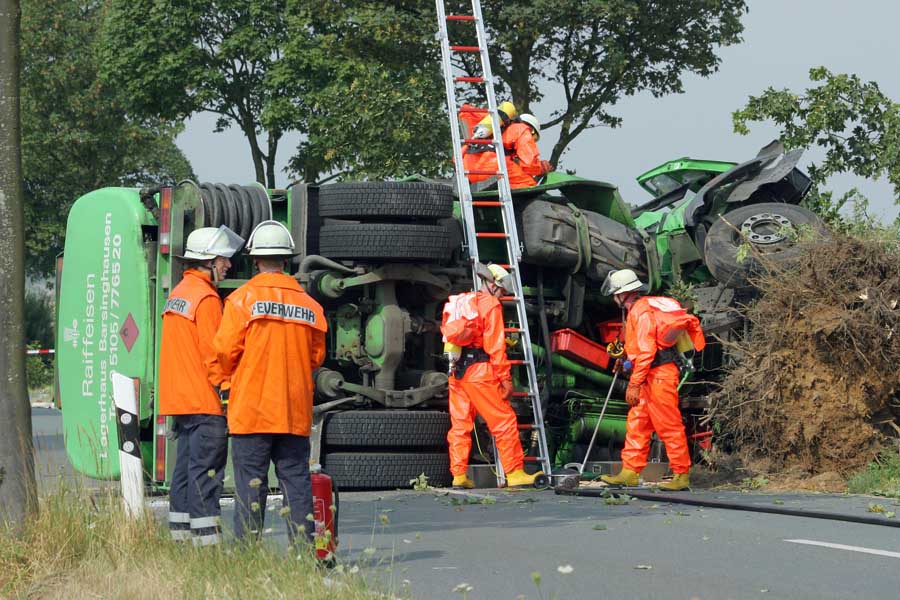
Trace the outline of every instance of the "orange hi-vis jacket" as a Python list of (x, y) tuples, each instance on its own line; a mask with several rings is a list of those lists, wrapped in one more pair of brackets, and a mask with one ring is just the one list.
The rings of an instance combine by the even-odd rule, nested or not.
[[(538, 185), (535, 178), (543, 174), (539, 151), (535, 142), (529, 126), (521, 122), (512, 122), (503, 130), (502, 137), (510, 186), (514, 189)], [(498, 170), (496, 155), (493, 149), (480, 151), (470, 151), (470, 145), (463, 145), (463, 163), (465, 171), (484, 171), (494, 172)], [(470, 182), (474, 183), (488, 179), (492, 175), (486, 174), (471, 174), (467, 176)]]
[[(503, 129), (502, 136), (511, 189), (536, 186), (536, 177), (544, 174), (538, 149), (529, 125), (519, 121), (513, 121)], [(498, 168), (496, 154), (492, 149), (471, 147), (464, 144), (462, 148), (463, 166), (466, 171), (479, 171), (496, 172)], [(466, 104), (461, 107), (466, 110), (460, 113), (460, 120), (464, 122), (467, 129), (471, 132), (475, 127), (488, 113), (487, 109), (477, 110), (474, 106)], [(487, 174), (467, 175), (471, 184), (488, 179), (491, 175)]]
[[(499, 299), (486, 292), (469, 292), (475, 299), (475, 305), (478, 315), (471, 325), (474, 331), (482, 333), (469, 346), (477, 348), (483, 348), (490, 358), (488, 362), (474, 364), (468, 369), (465, 379), (471, 381), (479, 381), (492, 380), (500, 381), (511, 380), (511, 366), (506, 353), (506, 348), (502, 305)], [(442, 331), (447, 329), (450, 313), (445, 311), (443, 315)]]
[(223, 371), (232, 375), (228, 414), (229, 431), (233, 434), (271, 433), (310, 436), (314, 386), (313, 371), (324, 362), (327, 325), (322, 307), (306, 293), (294, 278), (282, 273), (260, 273), (227, 297), (221, 325), (213, 343)]
[(684, 330), (689, 334), (696, 350), (702, 350), (705, 345), (705, 339), (697, 318), (687, 313), (677, 300), (668, 297), (644, 296), (635, 301), (628, 311), (625, 335), (625, 350), (628, 357), (633, 363), (632, 373), (629, 380), (631, 385), (642, 385), (646, 380), (654, 359), (658, 350), (668, 348), (674, 345), (679, 333)]
[(532, 134), (530, 126), (525, 122), (514, 121), (504, 130), (502, 135), (511, 189), (534, 186), (538, 183), (535, 178), (543, 174), (539, 150)]
[(207, 414), (214, 415), (223, 415), (220, 399), (213, 386), (221, 385), (226, 378), (222, 373), (212, 343), (222, 317), (222, 303), (209, 275), (199, 270), (191, 269), (184, 272), (183, 279), (171, 292), (164, 309), (162, 319), (162, 337), (159, 370), (159, 415)]

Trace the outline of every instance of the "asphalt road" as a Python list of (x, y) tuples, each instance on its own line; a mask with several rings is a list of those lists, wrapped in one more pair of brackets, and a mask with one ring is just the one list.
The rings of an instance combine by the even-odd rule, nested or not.
[[(405, 491), (343, 494), (341, 508), (339, 557), (347, 569), (358, 566), (375, 585), (394, 594), (431, 599), (571, 598), (720, 600), (727, 599), (900, 599), (900, 529), (804, 518), (699, 508), (636, 500), (624, 505), (608, 505), (601, 499), (557, 496), (551, 492), (486, 492), (470, 496), (442, 491)], [(58, 412), (37, 408), (33, 414), (39, 478), (47, 490), (57, 481), (77, 479), (65, 459)], [(777, 495), (697, 492), (705, 496), (867, 516), (869, 502), (878, 502), (897, 513), (900, 502), (859, 496)], [(283, 544), (287, 536), (274, 499), (267, 514), (266, 537)], [(233, 516), (230, 502), (224, 502), (223, 518), (228, 526)], [(166, 508), (156, 501), (157, 510), (163, 515)]]

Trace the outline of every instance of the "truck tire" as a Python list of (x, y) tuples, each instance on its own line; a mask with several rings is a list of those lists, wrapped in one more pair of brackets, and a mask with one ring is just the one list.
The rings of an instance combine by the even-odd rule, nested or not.
[[(824, 234), (827, 230), (818, 216), (804, 207), (781, 203), (757, 203), (737, 208), (717, 218), (710, 228), (706, 236), (704, 253), (706, 265), (714, 277), (728, 288), (752, 288), (751, 279), (762, 272), (767, 261), (779, 266), (786, 266), (799, 255), (796, 239), (782, 230), (791, 229), (795, 231), (800, 227), (812, 228), (815, 233)], [(743, 260), (738, 259), (739, 248), (746, 243), (751, 245), (753, 251), (747, 253)]]
[(339, 489), (382, 489), (411, 488), (410, 481), (423, 473), (427, 476), (429, 485), (437, 487), (448, 487), (452, 480), (449, 470), (449, 456), (447, 452), (433, 453), (364, 453), (334, 452), (325, 455), (323, 469), (335, 479)]
[(319, 241), (319, 253), (327, 258), (338, 259), (382, 259), (416, 261), (420, 260), (443, 262), (448, 260), (454, 248), (451, 232), (446, 226), (437, 225), (365, 223), (331, 223), (321, 227)]
[(319, 191), (319, 213), (321, 217), (352, 219), (366, 219), (386, 217), (394, 219), (441, 219), (452, 215), (453, 199), (452, 188), (446, 185), (420, 182), (359, 182), (337, 184), (322, 186)]
[(449, 414), (445, 412), (433, 411), (387, 410), (354, 410), (330, 414), (326, 422), (324, 439), (327, 446), (403, 447), (446, 447), (446, 434), (450, 428)]

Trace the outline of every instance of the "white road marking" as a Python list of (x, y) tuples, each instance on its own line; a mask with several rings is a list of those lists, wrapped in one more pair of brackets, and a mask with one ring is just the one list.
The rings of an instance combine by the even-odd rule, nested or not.
[(824, 547), (836, 549), (856, 552), (900, 559), (900, 552), (889, 551), (863, 547), (840, 544), (811, 540), (799, 539), (785, 539), (784, 542)]

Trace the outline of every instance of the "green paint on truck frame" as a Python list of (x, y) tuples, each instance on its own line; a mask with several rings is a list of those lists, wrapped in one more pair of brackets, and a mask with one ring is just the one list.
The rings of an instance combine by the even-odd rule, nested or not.
[[(147, 326), (154, 312), (148, 256), (155, 258), (155, 242), (144, 238), (143, 225), (155, 225), (154, 219), (141, 202), (137, 189), (105, 188), (78, 198), (69, 215), (65, 248), (65, 267), (62, 275), (56, 348), (63, 427), (67, 453), (76, 471), (97, 479), (116, 479), (119, 475), (118, 440), (111, 380), (112, 373), (117, 372), (141, 380), (141, 398), (149, 398), (152, 387), (155, 342), (152, 329)], [(151, 418), (149, 404), (141, 402), (141, 420)]]

